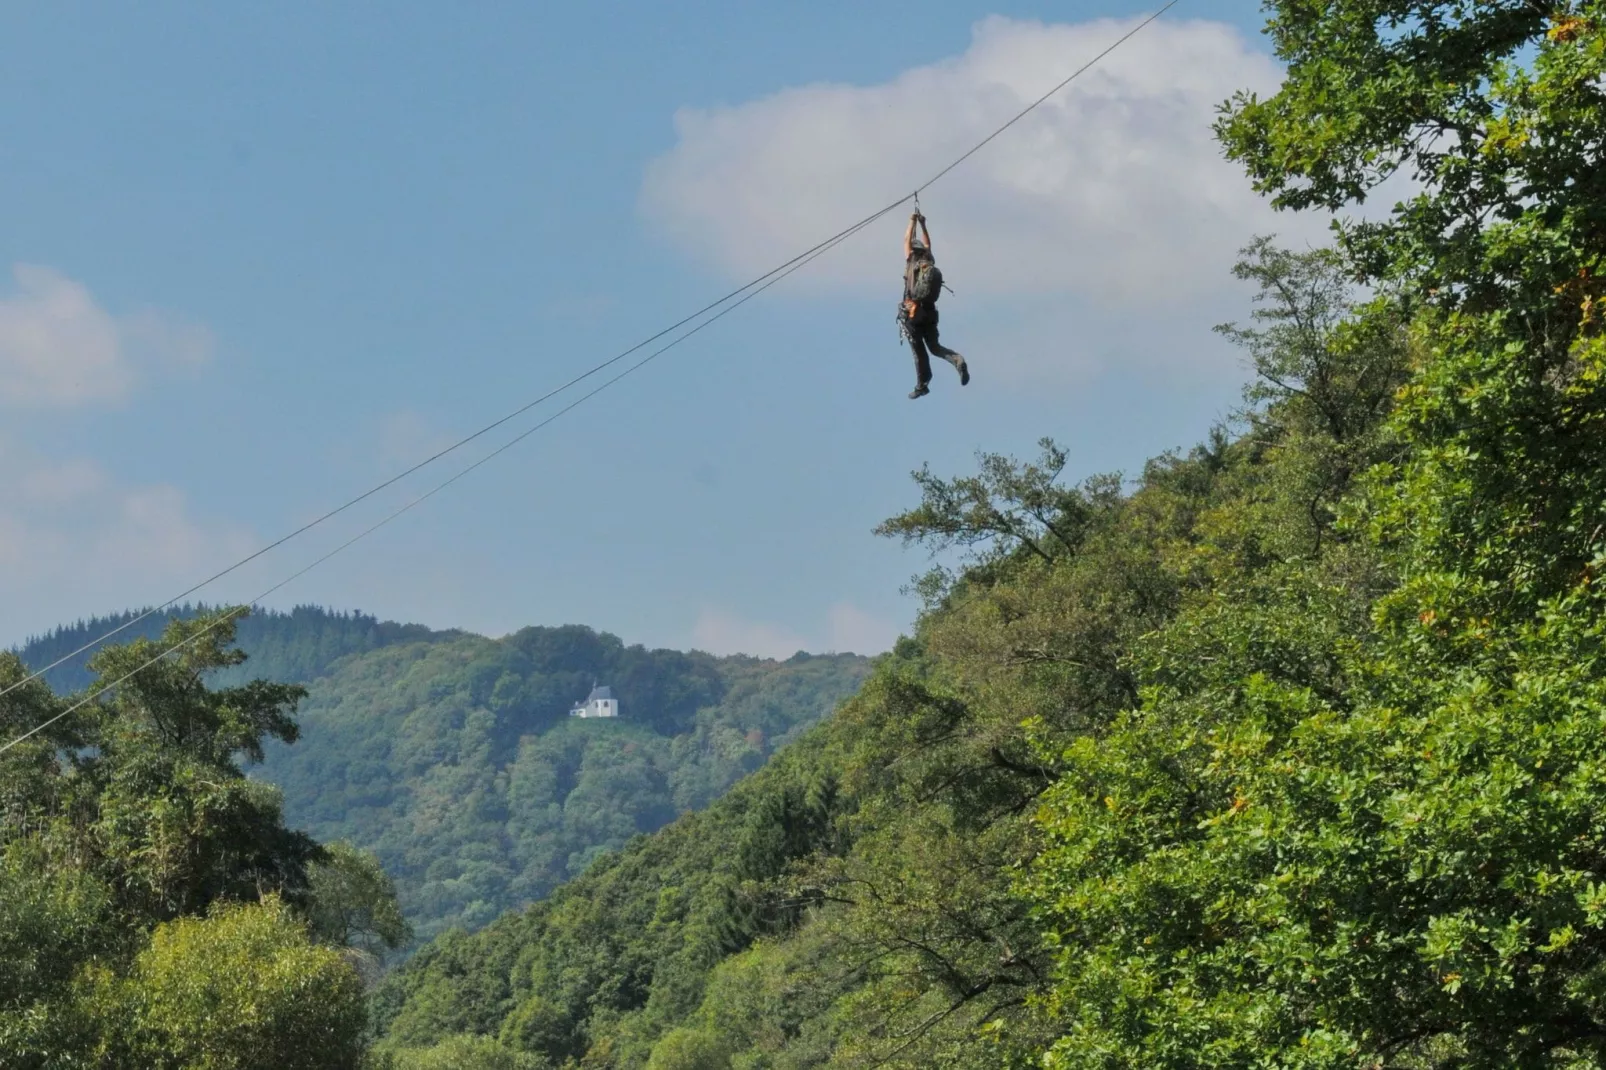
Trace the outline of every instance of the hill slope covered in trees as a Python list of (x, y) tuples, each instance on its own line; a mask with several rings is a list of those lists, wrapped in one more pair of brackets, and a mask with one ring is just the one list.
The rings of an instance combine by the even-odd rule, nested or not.
[[(796, 656), (785, 662), (627, 647), (614, 637), (574, 627), (527, 629), (498, 641), (466, 635), (391, 646), (345, 659), (312, 684), (299, 712), (301, 741), (272, 747), (257, 774), (283, 787), (287, 821), (325, 840), (345, 840), (376, 852), (394, 878), (408, 918), (424, 938), (454, 924), (474, 929), (514, 906), (536, 899), (604, 854), (692, 809), (702, 808), (855, 690), (868, 672), (868, 660), (854, 655)], [(622, 706), (619, 719), (571, 720), (567, 711), (595, 682), (609, 683)]]
[(1030, 464), (988, 455), (974, 477), (917, 476), (922, 501), (880, 530), (923, 545), (969, 547), (966, 567), (928, 576), (920, 625), (844, 708), (714, 805), (619, 853), (525, 912), (434, 942), (388, 979), (376, 1003), (388, 1049), (413, 1053), (466, 1040), (558, 1065), (686, 1070), (770, 1067), (1585, 1067), (1606, 1059), (1606, 461), (1606, 96), (1606, 8), (1600, 4), (1274, 3), (1270, 34), (1289, 72), (1275, 96), (1229, 101), (1217, 131), (1227, 151), (1284, 208), (1343, 208), (1399, 170), (1419, 183), (1386, 220), (1341, 228), (1337, 248), (1296, 253), (1256, 240), (1237, 269), (1257, 290), (1251, 323), (1226, 329), (1255, 367), (1243, 413), (1188, 454), (1156, 457), (1136, 481), (1060, 482), (1067, 458), (1051, 444)]

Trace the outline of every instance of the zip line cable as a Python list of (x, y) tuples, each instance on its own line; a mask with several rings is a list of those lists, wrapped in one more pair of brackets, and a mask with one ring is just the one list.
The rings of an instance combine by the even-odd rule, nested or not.
[(716, 310), (720, 310), (657, 350), (413, 500), (261, 594), (241, 608), (226, 613), (189, 638), (165, 650), (127, 674), (84, 697), (66, 709), (0, 747), (0, 755), (112, 689), (169, 654), (194, 641), (385, 525), (675, 346), (709, 326), (797, 270), (908, 201), (936, 183), (1181, 1), (1170, 0), (919, 186), (906, 195), (647, 338), (314, 519), (187, 589), (163, 604), (151, 608), (1, 689), (0, 698), (229, 574), (580, 383), (660, 339)]
[(809, 258), (907, 201), (906, 197), (780, 265), (662, 330), (442, 449), (421, 461), (315, 518), (174, 596), (165, 603), (148, 609), (0, 690), (2, 697), (140, 622), (176, 604), (189, 596), (422, 469), (591, 377), (656, 341), (761, 284), (766, 288), (779, 272), (787, 272), (805, 258)]
[(904, 197), (804, 254), (788, 267), (722, 310), (677, 337), (490, 452), (261, 593), (247, 603), (218, 616), (195, 633), (164, 649), (125, 674), (86, 695), (51, 717), (1, 746), (2, 754), (92, 702), (173, 653), (199, 640), (224, 624), (244, 614), (249, 608), (380, 529), (588, 400), (706, 328), (835, 246), (909, 200)]

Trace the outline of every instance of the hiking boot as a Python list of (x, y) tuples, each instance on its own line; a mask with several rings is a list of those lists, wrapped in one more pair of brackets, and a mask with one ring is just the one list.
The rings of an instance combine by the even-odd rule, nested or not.
[(944, 359), (954, 367), (960, 376), (961, 386), (968, 385), (970, 378), (967, 365), (961, 354), (951, 350), (941, 355)]
[(910, 399), (917, 399), (930, 393), (928, 385), (924, 383), (919, 383), (915, 390), (908, 395)]

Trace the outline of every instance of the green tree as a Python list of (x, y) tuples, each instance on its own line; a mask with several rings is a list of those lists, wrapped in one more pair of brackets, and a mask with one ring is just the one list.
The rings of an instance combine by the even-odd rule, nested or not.
[(1602, 6), (1597, 2), (1537, 3), (1530, 0), (1468, 4), (1374, 0), (1348, 0), (1326, 5), (1273, 4), (1269, 33), (1289, 72), (1284, 86), (1271, 98), (1238, 97), (1218, 125), (1228, 151), (1284, 206), (1341, 208), (1362, 201), (1390, 173), (1413, 175), (1421, 188), (1382, 221), (1345, 226), (1341, 235), (1357, 271), (1390, 287), (1407, 310), (1415, 310), (1419, 369), (1403, 400), (1399, 431), (1408, 452), (1402, 471), (1381, 473), (1378, 511), (1395, 532), (1410, 532), (1418, 552), (1436, 554), (1445, 572), (1474, 566), (1489, 603), (1516, 579), (1529, 608), (1569, 586), (1597, 552), (1597, 489), (1588, 477), (1603, 415), (1599, 381), (1602, 255), (1606, 253), (1606, 183), (1596, 151), (1606, 129), (1600, 82), (1606, 70)]
[(203, 918), (187, 917), (160, 924), (125, 978), (106, 981), (96, 998), (106, 1019), (117, 1023), (107, 1053), (113, 1065), (138, 1065), (160, 1070), (318, 1070), (355, 1067), (362, 1055), (366, 1020), (361, 982), (338, 952), (312, 942), (303, 923), (285, 903), (271, 896), (259, 904), (221, 904)]
[[(284, 827), (275, 789), (245, 777), (239, 760), (261, 760), (265, 739), (294, 740), (293, 710), (301, 689), (257, 681), (234, 687), (208, 687), (211, 673), (240, 665), (241, 655), (229, 649), (232, 620), (173, 621), (156, 644), (147, 639), (99, 651), (90, 663), (101, 675), (79, 709), (64, 717), (63, 703), (38, 682), (16, 688), (0, 702), (0, 721), (9, 737), (41, 729), (0, 754), (0, 1066), (350, 1067), (360, 1055), (365, 1017), (360, 980), (344, 951), (313, 944), (307, 937), (308, 865), (323, 861), (326, 907), (339, 906), (351, 929), (394, 927), (397, 907), (370, 862), (325, 853), (313, 841)], [(16, 657), (0, 655), (0, 682), (15, 683), (24, 673)]]
[[(1144, 702), (1098, 738), (1073, 742), (1041, 817), (1049, 842), (1025, 885), (1059, 950), (1055, 985), (1040, 1007), (1059, 1030), (1049, 1065), (1461, 1067), (1595, 1065), (1606, 1055), (1606, 933), (1601, 916), (1602, 705), (1603, 607), (1593, 577), (1603, 554), (1602, 361), (1594, 281), (1601, 251), (1602, 11), (1598, 4), (1337, 2), (1272, 4), (1271, 32), (1289, 76), (1271, 99), (1237, 98), (1218, 127), (1229, 150), (1286, 207), (1344, 208), (1402, 169), (1421, 185), (1387, 220), (1341, 227), (1345, 263), (1381, 291), (1378, 308), (1409, 333), (1410, 374), (1364, 471), (1335, 498), (1339, 538), (1306, 549), (1260, 539), (1261, 563), (1217, 573), (1210, 589), (1135, 649)], [(1357, 311), (1335, 314), (1317, 334), (1324, 349), (1380, 322)], [(1244, 338), (1269, 347), (1270, 367), (1300, 362), (1300, 331)]]
[(524, 1052), (516, 1052), (504, 1047), (493, 1038), (469, 1035), (456, 1035), (427, 1048), (403, 1049), (381, 1054), (375, 1065), (375, 1070), (547, 1070), (552, 1064), (541, 1056)]
[(73, 1060), (87, 1061), (94, 1042), (95, 1023), (79, 999), (78, 982), (84, 967), (119, 960), (135, 941), (114, 916), (111, 892), (85, 871), (57, 866), (37, 839), (14, 840), (0, 848), (0, 1066), (13, 1068), (67, 1065)]
[(727, 1070), (731, 1065), (730, 1053), (718, 1037), (707, 1032), (682, 1027), (669, 1033), (655, 1045), (646, 1066), (648, 1070)]
[[(1069, 455), (1048, 437), (1040, 441), (1041, 455), (1035, 462), (1021, 462), (1001, 454), (979, 453), (977, 475), (942, 479), (924, 466), (912, 476), (922, 495), (919, 506), (881, 522), (874, 530), (877, 535), (902, 539), (905, 545), (920, 544), (936, 554), (956, 546), (966, 549), (971, 578), (979, 578), (983, 566), (1002, 563), (1021, 553), (1047, 562), (1079, 545), (1089, 515), (1118, 488), (1107, 479), (1091, 481), (1084, 491), (1059, 483)], [(917, 581), (916, 589), (933, 605), (947, 592), (955, 577), (939, 567)]]
[[(1565, 0), (1555, 4), (1508, 0), (1464, 4), (1418, 0), (1340, 0), (1319, 6), (1269, 2), (1268, 34), (1288, 73), (1277, 93), (1265, 100), (1243, 93), (1226, 106), (1218, 131), (1230, 157), (1242, 161), (1256, 185), (1282, 207), (1340, 209), (1362, 202), (1388, 178), (1404, 174), (1420, 187), (1385, 219), (1341, 228), (1359, 269), (1370, 277), (1410, 281), (1419, 298), (1478, 313), (1502, 311), (1533, 326), (1558, 314), (1577, 320), (1582, 302), (1597, 296), (1605, 184), (1596, 151), (1606, 129), (1600, 98), (1602, 8), (1597, 0)], [(1534, 332), (1539, 349), (1567, 340)]]
[(411, 940), (411, 928), (403, 917), (396, 899), (394, 885), (373, 854), (359, 850), (349, 844), (336, 842), (324, 846), (322, 856), (313, 862), (309, 870), (310, 895), (308, 911), (312, 930), (320, 939), (338, 946), (355, 948), (375, 956), (402, 946)]
[[(266, 889), (297, 899), (305, 892), (307, 864), (318, 852), (312, 839), (284, 827), (278, 790), (244, 776), (235, 756), (261, 761), (265, 738), (294, 742), (298, 729), (290, 714), (305, 691), (298, 686), (255, 681), (238, 687), (211, 689), (205, 681), (208, 671), (242, 663), (245, 655), (228, 647), (234, 636), (230, 624), (200, 619), (172, 621), (158, 644), (143, 639), (101, 651), (90, 663), (104, 683), (123, 680), (110, 699), (87, 705), (80, 715), (95, 746), (76, 755), (73, 793), (95, 810), (79, 844), (92, 853), (129, 909), (161, 919), (201, 912), (218, 899), (253, 899)], [(155, 655), (171, 646), (180, 648), (163, 659)]]

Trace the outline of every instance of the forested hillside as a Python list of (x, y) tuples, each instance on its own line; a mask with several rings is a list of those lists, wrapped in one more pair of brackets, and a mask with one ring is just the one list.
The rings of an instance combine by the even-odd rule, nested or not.
[[(274, 745), (257, 774), (283, 787), (287, 821), (325, 840), (346, 840), (376, 852), (395, 879), (408, 918), (424, 938), (453, 924), (473, 928), (545, 893), (602, 854), (709, 802), (858, 688), (870, 664), (858, 655), (798, 656), (784, 662), (628, 647), (612, 636), (573, 626), (526, 629), (499, 641), (469, 635), (396, 645), (342, 661), (312, 685), (300, 710), (301, 740), (293, 746)], [(572, 720), (567, 712), (596, 682), (609, 683), (622, 705), (618, 720)]]
[[(161, 635), (105, 647), (87, 661), (88, 683), (101, 698), (76, 710), (38, 681), (20, 685), (22, 664), (0, 656), (0, 720), (8, 740), (37, 725), (44, 729), (0, 753), (0, 1066), (354, 1066), (365, 1050), (363, 985), (379, 975), (379, 955), (407, 946), (415, 918), (425, 937), (448, 924), (471, 926), (547, 891), (600, 856), (716, 797), (859, 686), (870, 664), (858, 655), (796, 656), (784, 663), (631, 647), (584, 627), (530, 628), (502, 640), (407, 628), (309, 610), (278, 617), (263, 646), (271, 662), (313, 671), (322, 655), (337, 659), (310, 687), (262, 681), (233, 642), (233, 621), (213, 630), (195, 611), (165, 621)], [(611, 680), (622, 707), (618, 720), (572, 720), (567, 712), (597, 678)], [(180, 647), (109, 694), (99, 690), (168, 645)], [(404, 892), (367, 851), (376, 846)]]
[(1229, 101), (1217, 129), (1225, 150), (1284, 208), (1344, 208), (1396, 172), (1414, 177), (1416, 190), (1382, 222), (1342, 227), (1334, 249), (1293, 251), (1255, 240), (1237, 268), (1254, 303), (1228, 335), (1255, 369), (1242, 412), (1188, 453), (1156, 457), (1135, 480), (1062, 481), (1068, 458), (1049, 442), (1032, 462), (985, 455), (975, 476), (917, 475), (920, 503), (882, 525), (882, 534), (972, 555), (959, 572), (933, 571), (917, 633), (881, 664), (855, 700), (717, 803), (611, 858), (524, 913), (434, 942), (386, 982), (377, 1004), (386, 1047), (405, 1059), (472, 1043), (541, 1065), (692, 1068), (847, 1066), (1578, 1068), (1606, 1064), (1606, 538), (1606, 177), (1606, 6), (1368, 3), (1272, 4), (1271, 37), (1289, 72), (1276, 96)]
[[(1262, 240), (1248, 248), (1239, 273), (1260, 287), (1256, 322), (1233, 330), (1259, 369), (1242, 422), (1184, 455), (1155, 458), (1131, 488), (1112, 477), (1065, 485), (1066, 455), (1049, 441), (1031, 462), (984, 456), (978, 474), (949, 480), (919, 472), (920, 504), (881, 525), (882, 534), (936, 547), (969, 546), (973, 557), (958, 576), (938, 569), (921, 584), (930, 602), (914, 638), (904, 641), (850, 704), (716, 804), (612, 858), (534, 907), (475, 934), (441, 938), (388, 981), (378, 1002), (390, 1045), (417, 1050), (469, 1032), (560, 1062), (624, 1066), (982, 1065), (1029, 1060), (1056, 1041), (1057, 1000), (1083, 982), (1083, 966), (1062, 974), (1056, 964), (1124, 939), (1121, 910), (1144, 902), (1126, 872), (1078, 881), (1071, 913), (1102, 911), (1071, 949), (1052, 927), (1064, 865), (1124, 865), (1175, 884), (1151, 923), (1162, 933), (1200, 875), (1170, 874), (1145, 845), (1105, 849), (1099, 841), (1129, 806), (1154, 809), (1131, 834), (1151, 834), (1165, 814), (1188, 825), (1225, 820), (1243, 808), (1235, 778), (1209, 802), (1177, 794), (1174, 776), (1207, 782), (1188, 762), (1223, 763), (1216, 731), (1150, 703), (1198, 700), (1200, 680), (1229, 666), (1247, 702), (1285, 685), (1311, 701), (1342, 684), (1341, 653), (1376, 636), (1366, 605), (1397, 586), (1386, 555), (1336, 521), (1356, 475), (1388, 456), (1394, 440), (1383, 417), (1410, 364), (1403, 326), (1388, 307), (1351, 308), (1340, 259), (1328, 252), (1293, 254)], [(1098, 810), (1074, 829), (1092, 855), (1059, 845), (1068, 818), (1093, 790)]]

